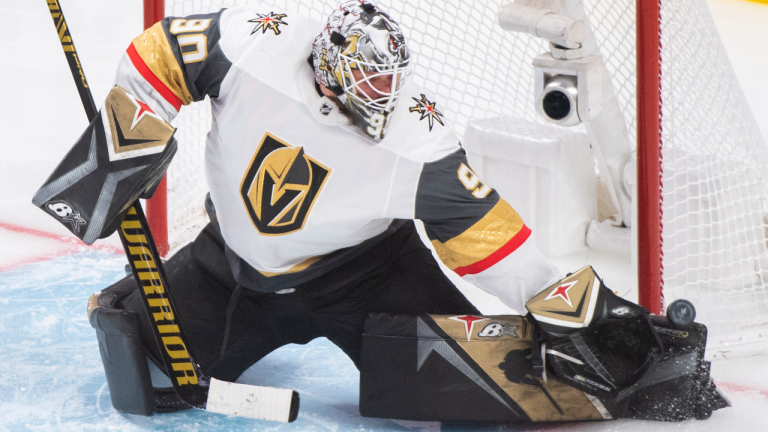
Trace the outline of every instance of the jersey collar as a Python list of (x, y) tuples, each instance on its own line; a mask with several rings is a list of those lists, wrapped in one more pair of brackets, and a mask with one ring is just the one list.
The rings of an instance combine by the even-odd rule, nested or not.
[(304, 73), (300, 74), (302, 92), (306, 103), (314, 119), (321, 123), (326, 125), (339, 126), (352, 124), (351, 120), (340, 112), (338, 106), (331, 100), (328, 97), (319, 95), (315, 86), (315, 76), (310, 67), (304, 68)]

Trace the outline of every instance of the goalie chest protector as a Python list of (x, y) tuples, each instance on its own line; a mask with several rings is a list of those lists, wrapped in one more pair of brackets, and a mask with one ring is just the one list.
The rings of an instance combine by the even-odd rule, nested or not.
[(531, 358), (531, 345), (534, 327), (522, 316), (428, 315), (414, 316), (373, 314), (367, 320), (363, 338), (360, 369), (360, 413), (364, 416), (420, 421), (469, 421), (503, 423), (521, 423), (547, 421), (603, 420), (600, 410), (605, 409), (596, 398), (551, 379), (544, 383), (540, 376), (534, 373)]

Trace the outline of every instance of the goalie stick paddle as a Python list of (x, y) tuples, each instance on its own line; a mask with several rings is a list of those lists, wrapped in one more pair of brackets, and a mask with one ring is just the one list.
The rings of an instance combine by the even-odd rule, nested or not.
[[(194, 407), (218, 413), (273, 421), (292, 422), (297, 418), (299, 405), (299, 394), (292, 390), (231, 383), (203, 376), (188, 349), (189, 345), (171, 295), (171, 291), (158, 253), (141, 206), (137, 199), (130, 207), (118, 230), (121, 241), (129, 261), (134, 279), (138, 283), (146, 312), (153, 322), (153, 332), (167, 372), (178, 395), (183, 401)], [(60, 6), (57, 0), (46, 0), (49, 9), (89, 121), (97, 116), (98, 112)]]

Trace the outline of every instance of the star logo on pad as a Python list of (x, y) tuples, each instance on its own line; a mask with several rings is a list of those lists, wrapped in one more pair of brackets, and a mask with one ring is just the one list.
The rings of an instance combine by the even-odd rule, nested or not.
[(258, 17), (247, 21), (249, 22), (257, 24), (251, 33), (251, 35), (255, 33), (259, 30), (262, 30), (262, 35), (268, 30), (273, 30), (276, 36), (280, 34), (279, 25), (289, 25), (281, 20), (286, 17), (286, 14), (274, 14), (274, 12), (270, 12), (269, 14), (256, 14)]
[(519, 337), (516, 331), (520, 327), (518, 326), (513, 326), (508, 323), (504, 323), (500, 331), (498, 336), (501, 337), (505, 335), (508, 335), (514, 338), (518, 338)]
[(473, 315), (466, 315), (462, 316), (449, 317), (450, 320), (458, 321), (464, 323), (464, 325), (467, 337), (467, 341), (470, 341), (474, 323), (489, 320), (489, 318), (478, 317)]
[(134, 96), (127, 92), (126, 91), (126, 96), (131, 100), (136, 107), (136, 111), (134, 114), (130, 130), (133, 130), (138, 123), (143, 119), (145, 115), (149, 115), (161, 121), (165, 121), (156, 114), (152, 110), (147, 104), (138, 99)]
[(562, 284), (550, 292), (544, 300), (545, 301), (550, 300), (555, 298), (559, 298), (566, 302), (570, 308), (573, 308), (573, 305), (568, 293), (569, 289), (570, 289), (579, 281), (575, 281), (563, 284)]

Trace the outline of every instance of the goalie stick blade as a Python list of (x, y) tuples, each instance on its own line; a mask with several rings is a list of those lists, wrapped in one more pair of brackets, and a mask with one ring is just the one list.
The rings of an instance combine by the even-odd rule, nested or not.
[(228, 415), (232, 415), (262, 420), (267, 420), (287, 423), (292, 422), (297, 418), (299, 406), (299, 394), (291, 390), (226, 382), (211, 378), (206, 410), (212, 412)]

